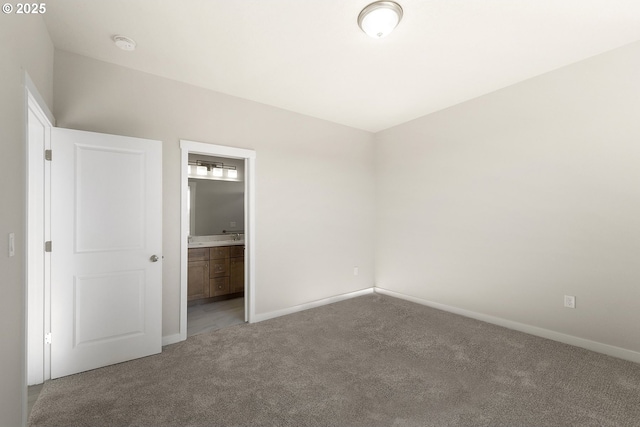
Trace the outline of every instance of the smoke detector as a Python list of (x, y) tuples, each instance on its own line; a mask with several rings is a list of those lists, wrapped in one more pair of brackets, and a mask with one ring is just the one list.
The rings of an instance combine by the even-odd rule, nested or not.
[(134, 51), (136, 47), (136, 42), (130, 38), (124, 36), (118, 35), (117, 35), (113, 37), (113, 40), (116, 46), (123, 50), (128, 51)]

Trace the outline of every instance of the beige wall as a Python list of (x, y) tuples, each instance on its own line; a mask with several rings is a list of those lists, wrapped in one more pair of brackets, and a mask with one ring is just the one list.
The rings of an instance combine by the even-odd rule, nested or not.
[[(26, 214), (25, 135), (25, 98), (23, 84), (23, 74), (26, 69), (48, 106), (52, 106), (53, 47), (42, 19), (37, 16), (21, 16), (0, 14), (0, 195), (1, 199), (0, 220), (0, 284), (2, 294), (0, 298), (0, 393), (0, 426), (18, 426), (22, 424), (24, 396), (26, 380), (24, 373), (24, 347), (25, 239)], [(16, 257), (8, 257), (8, 235), (12, 231), (16, 236)]]
[[(424, 299), (640, 352), (640, 267), (640, 65), (640, 43), (636, 43), (376, 134), (377, 223), (376, 286)], [(577, 296), (577, 310), (562, 308), (564, 294)]]
[[(257, 150), (256, 202), (257, 252), (256, 258), (257, 290), (256, 312), (260, 314), (373, 286), (373, 136), (369, 133), (214, 92), (61, 51), (55, 51), (55, 96), (54, 113), (59, 126), (69, 128), (163, 140), (164, 227), (163, 336), (179, 333), (180, 249), (180, 161), (179, 138)], [(353, 277), (353, 266), (360, 266), (360, 276)]]

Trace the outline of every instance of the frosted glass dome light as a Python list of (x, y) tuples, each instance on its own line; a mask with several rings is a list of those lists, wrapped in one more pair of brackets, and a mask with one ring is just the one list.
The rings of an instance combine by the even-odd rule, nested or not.
[(363, 31), (372, 38), (382, 38), (388, 35), (399, 23), (403, 15), (403, 11), (400, 5), (391, 1), (377, 1), (366, 6), (361, 12), (358, 17), (358, 24)]

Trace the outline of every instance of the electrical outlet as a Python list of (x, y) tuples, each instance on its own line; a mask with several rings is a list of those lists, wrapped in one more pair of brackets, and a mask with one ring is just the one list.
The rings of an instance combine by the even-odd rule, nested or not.
[(236, 227), (237, 225), (235, 221), (231, 221), (230, 223), (230, 227)]
[(354, 267), (353, 271), (353, 275), (356, 276), (360, 275), (359, 274), (359, 267), (355, 266), (357, 267)]
[(575, 309), (576, 307), (576, 298), (575, 296), (565, 295), (564, 298), (564, 307), (566, 308), (570, 308)]

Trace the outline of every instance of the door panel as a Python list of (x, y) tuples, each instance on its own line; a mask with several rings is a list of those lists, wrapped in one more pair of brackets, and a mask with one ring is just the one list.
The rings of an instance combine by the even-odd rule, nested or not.
[(76, 220), (75, 226), (76, 252), (102, 252), (144, 248), (144, 212), (145, 202), (144, 198), (145, 182), (144, 152), (109, 148), (77, 145), (76, 150), (76, 198), (75, 202)]
[[(75, 316), (74, 329), (74, 346), (94, 344), (120, 338), (139, 335), (144, 333), (144, 270), (129, 272), (98, 275), (90, 277), (77, 277), (75, 282), (74, 297)], [(119, 309), (116, 317), (112, 310), (113, 306)]]
[[(51, 307), (52, 340), (51, 349), (51, 376), (55, 378), (161, 352), (162, 234), (162, 149), (161, 142), (141, 139), (54, 128), (52, 134), (53, 159), (51, 163), (52, 276)], [(158, 262), (151, 262), (151, 255), (158, 255)]]

